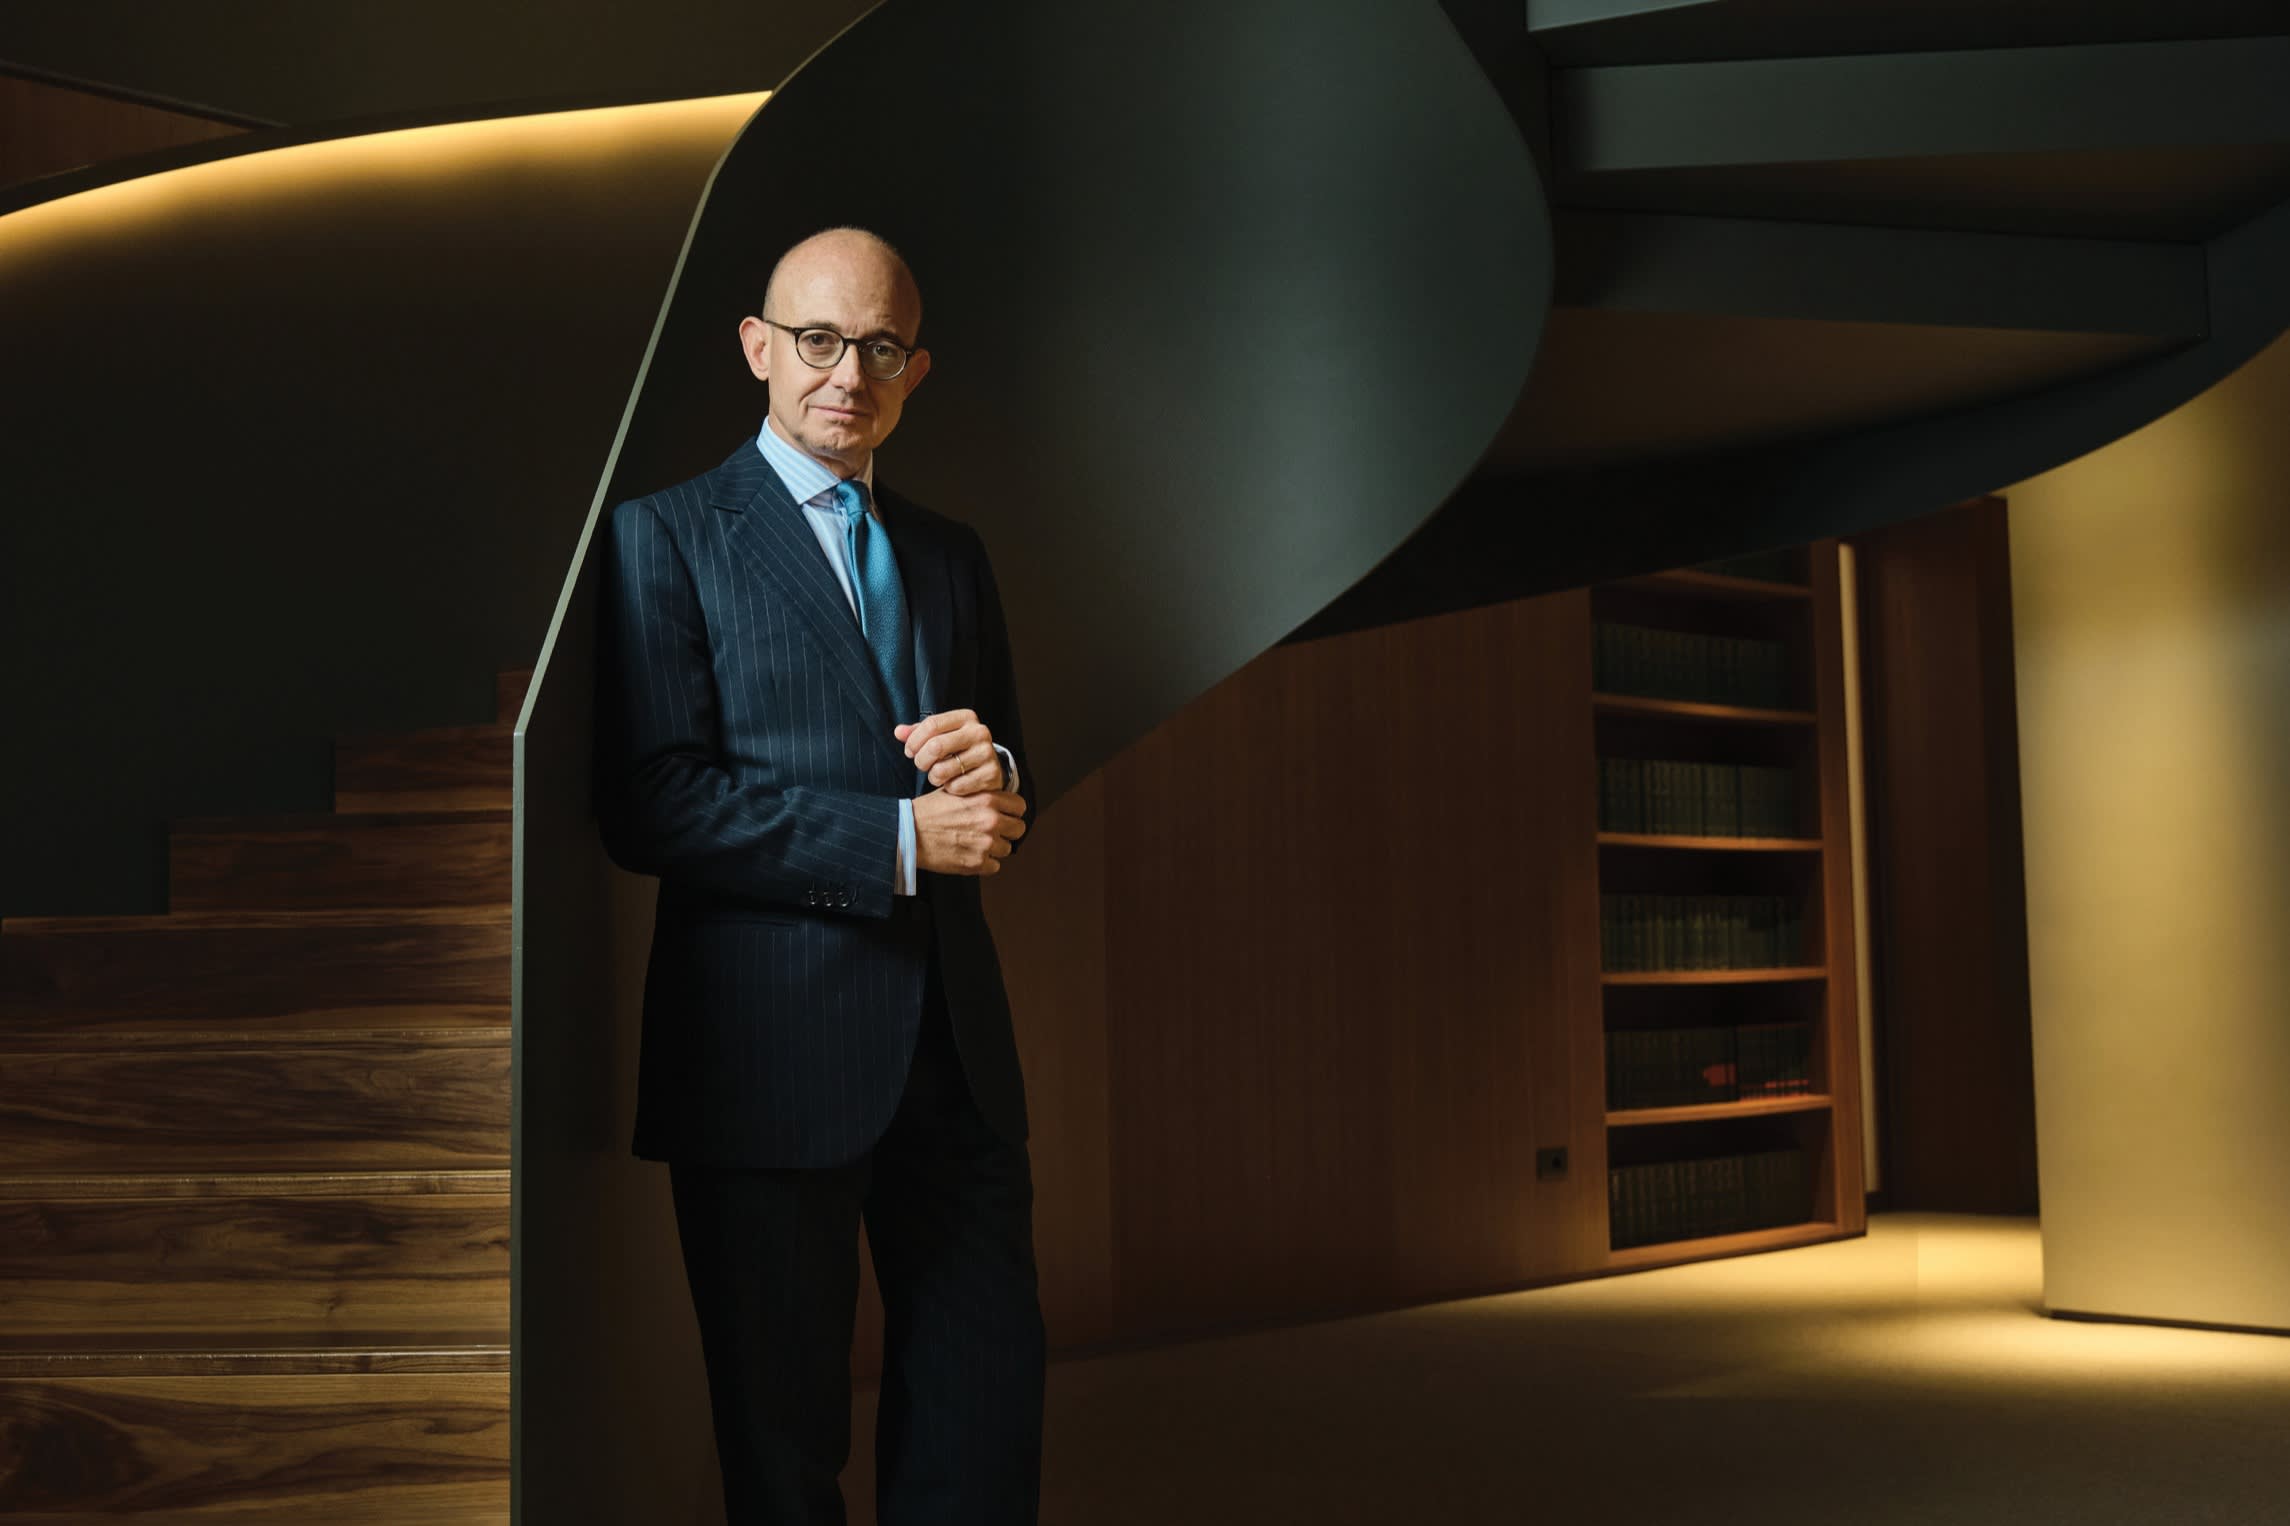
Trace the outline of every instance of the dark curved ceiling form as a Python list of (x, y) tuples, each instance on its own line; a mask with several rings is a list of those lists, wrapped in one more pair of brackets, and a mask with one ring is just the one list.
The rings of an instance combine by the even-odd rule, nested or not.
[(369, 117), (408, 122), (576, 106), (753, 92), (783, 77), (867, 8), (867, 0), (650, 0), (640, 7), (611, 0), (552, 0), (545, 6), (472, 4), (467, 0), (395, 0), (383, 5), (320, 5), (301, 0), (201, 0), (155, 5), (146, 0), (34, 0), (0, 7), (0, 70), (72, 83), (253, 125), (319, 123)]
[(1530, 0), (1526, 20), (1552, 110), (1545, 158), (1559, 255), (1555, 307), (1534, 377), (1472, 483), (1406, 546), (1295, 635), (1299, 639), (1880, 525), (2012, 484), (2148, 422), (2218, 380), (2290, 325), (2290, 10), (2278, 5), (2048, 5), (2026, 0), (1837, 6), (1801, 0)]
[[(1310, 636), (1887, 522), (2011, 483), (2144, 423), (2218, 379), (2290, 323), (2290, 10), (2278, 0), (1455, 0), (1139, 8), (890, 1), (805, 68), (732, 153), (700, 224), (609, 489), (618, 497), (698, 471), (761, 411), (728, 336), (777, 247), (827, 220), (874, 223), (916, 256), (941, 366), (886, 455), (885, 470), (986, 528), (1023, 627), (1029, 690), (1076, 727), (1043, 753), (1058, 786), (1278, 635)], [(638, 95), (769, 83), (852, 12), (684, 0), (638, 14), (576, 0), (541, 35), (419, 0), (374, 23), (258, 0), (155, 14), (125, 0), (0, 13), (0, 63), (270, 118), (489, 109), (508, 99)], [(1444, 493), (1477, 460), (1471, 480), (1427, 523), (1418, 492)], [(903, 89), (863, 112), (847, 105), (888, 78)]]
[(1874, 528), (2010, 485), (2095, 449), (2179, 407), (2251, 358), (2290, 327), (2290, 203), (2212, 241), (2205, 254), (2206, 286), (2212, 295), (2208, 337), (1979, 406), (1944, 407), (1827, 437), (1596, 467), (1477, 479), (1399, 552), (1294, 635), (1305, 639), (1742, 552)]
[(2257, 36), (2283, 30), (2282, 0), (1942, 0), (1583, 0), (1521, 0), (1538, 46), (1561, 67), (1953, 50), (1979, 50)]
[(875, 228), (906, 253), (923, 287), (932, 370), (877, 464), (884, 480), (982, 530), (1008, 607), (1034, 734), (1036, 786), (1047, 800), (1320, 609), (1416, 529), (1470, 472), (1528, 376), (1547, 302), (1552, 257), (1543, 200), (1528, 150), (1494, 91), (1437, 8), (1382, 0), (1096, 4), (885, 5), (836, 40), (773, 95), (725, 158), (697, 222), (599, 504), (659, 488), (714, 466), (759, 426), (765, 403), (734, 338), (779, 251), (820, 227), (847, 222)]

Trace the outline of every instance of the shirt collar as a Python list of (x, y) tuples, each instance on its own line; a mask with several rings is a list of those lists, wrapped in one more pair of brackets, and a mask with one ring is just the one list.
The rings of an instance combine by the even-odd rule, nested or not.
[[(807, 505), (827, 497), (840, 479), (823, 463), (781, 437), (767, 418), (757, 436), (758, 449), (777, 474), (790, 497), (799, 505)], [(870, 504), (873, 498), (872, 459), (871, 452), (858, 479), (867, 487)]]

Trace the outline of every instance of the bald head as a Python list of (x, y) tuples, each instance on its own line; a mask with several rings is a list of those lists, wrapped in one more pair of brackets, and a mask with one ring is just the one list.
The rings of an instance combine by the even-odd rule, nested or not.
[(922, 306), (919, 288), (904, 259), (891, 244), (867, 229), (840, 225), (817, 232), (789, 248), (774, 265), (766, 287), (762, 311), (776, 320), (791, 322), (808, 321), (785, 311), (789, 304), (801, 305), (796, 294), (823, 284), (842, 289), (880, 286), (896, 315), (896, 337), (911, 346), (917, 338)]
[[(906, 398), (930, 371), (931, 356), (916, 346), (921, 315), (919, 290), (903, 259), (885, 240), (861, 228), (835, 227), (810, 236), (787, 251), (775, 265), (766, 289), (763, 314), (741, 320), (738, 334), (752, 373), (769, 386), (769, 426), (844, 478), (864, 472), (874, 449), (897, 427)], [(869, 376), (861, 356), (882, 350), (879, 340), (908, 350), (904, 366), (895, 376)], [(808, 360), (795, 335), (814, 328), (842, 337), (833, 363), (821, 364), (834, 342), (819, 335)]]

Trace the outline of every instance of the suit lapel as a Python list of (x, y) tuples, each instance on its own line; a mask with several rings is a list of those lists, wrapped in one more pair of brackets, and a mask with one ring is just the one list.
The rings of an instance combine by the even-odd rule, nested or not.
[(844, 595), (801, 508), (791, 500), (777, 475), (750, 439), (717, 472), (710, 491), (711, 503), (728, 513), (727, 539), (806, 622), (845, 694), (872, 731), (892, 750), (899, 750), (881, 680)]

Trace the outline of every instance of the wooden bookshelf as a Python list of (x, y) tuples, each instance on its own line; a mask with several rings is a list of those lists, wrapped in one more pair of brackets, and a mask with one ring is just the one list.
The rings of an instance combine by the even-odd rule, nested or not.
[(1801, 1224), (1631, 1247), (1610, 1252), (1607, 1271), (1633, 1271), (1815, 1244), (1865, 1232), (1865, 1222), (1850, 1228), (1835, 1222), (1809, 1221)]
[(1622, 580), (1621, 586), (1644, 588), (1667, 593), (1697, 594), (1705, 597), (1756, 600), (1808, 600), (1812, 591), (1806, 585), (1687, 569), (1678, 569)]
[(1600, 692), (1593, 695), (1593, 712), (1645, 715), (1695, 721), (1748, 723), (1764, 725), (1814, 726), (1819, 716), (1808, 711), (1682, 700)]
[(1781, 1097), (1743, 1099), (1734, 1101), (1607, 1111), (1606, 1120), (1609, 1127), (1631, 1127), (1826, 1110), (1833, 1101), (1828, 1095), (1801, 1094)]
[(1602, 846), (1718, 852), (1820, 852), (1825, 845), (1818, 839), (1685, 836), (1603, 831), (1597, 833), (1597, 842)]
[(1606, 1092), (1594, 1153), (1605, 1190), (1600, 1270), (1617, 1272), (1814, 1243), (1864, 1232), (1838, 549), (1832, 540), (1795, 550), (1773, 578), (1687, 568), (1596, 585), (1587, 593), (1594, 659), (1591, 705), (1597, 815), (1594, 829), (1601, 925), (1599, 1008), (1590, 1041)]
[(1601, 976), (1601, 984), (1609, 986), (1652, 986), (1737, 985), (1795, 981), (1816, 981), (1828, 979), (1829, 971), (1826, 965), (1764, 968), (1644, 971), (1606, 971)]

